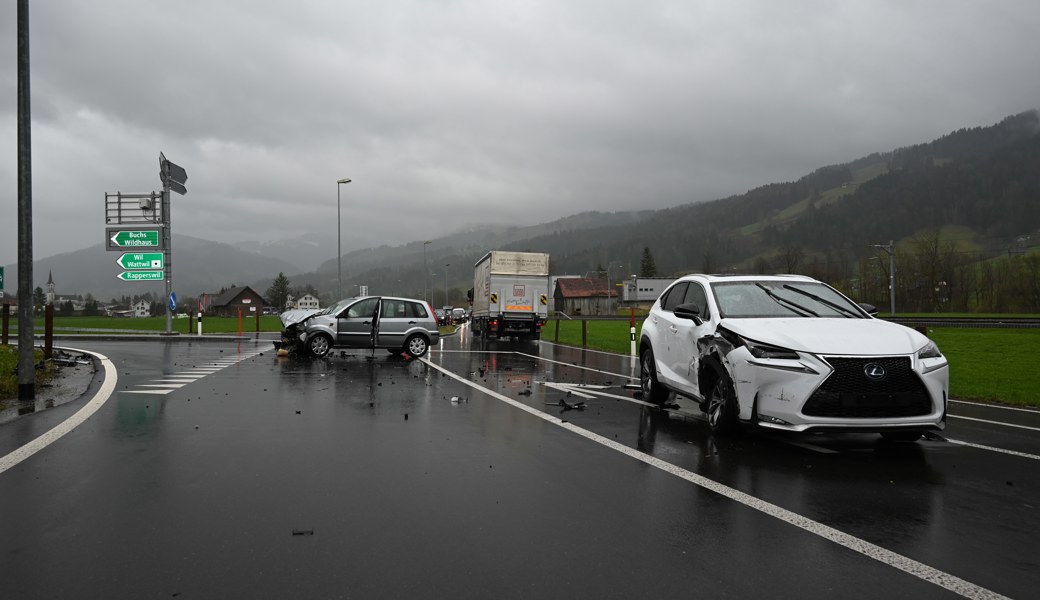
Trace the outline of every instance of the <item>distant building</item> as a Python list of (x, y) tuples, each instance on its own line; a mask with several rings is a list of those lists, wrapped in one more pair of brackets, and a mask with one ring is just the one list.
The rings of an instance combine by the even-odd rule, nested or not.
[(262, 296), (248, 286), (234, 287), (215, 297), (208, 297), (208, 304), (207, 311), (217, 316), (254, 316), (258, 313), (262, 313), (265, 304)]
[(658, 278), (638, 277), (635, 276), (623, 282), (622, 297), (622, 302), (627, 305), (649, 305), (656, 301), (662, 292), (676, 280), (676, 278)]
[(294, 304), (296, 309), (320, 309), (320, 304), (319, 299), (310, 294), (305, 294), (305, 295), (296, 300)]
[(556, 311), (572, 316), (579, 315), (589, 316), (614, 314), (614, 300), (617, 292), (608, 288), (608, 282), (606, 278), (597, 278), (575, 277), (557, 279), (553, 295)]
[(149, 317), (151, 307), (149, 302), (142, 299), (136, 302), (131, 305), (131, 316), (137, 318)]

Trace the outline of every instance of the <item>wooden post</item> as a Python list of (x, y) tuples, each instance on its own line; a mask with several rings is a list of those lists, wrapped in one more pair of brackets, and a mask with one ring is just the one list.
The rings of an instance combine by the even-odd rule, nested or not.
[(2, 314), (2, 318), (0, 318), (0, 344), (4, 345), (8, 345), (10, 310), (10, 303), (4, 302), (0, 311)]
[(188, 317), (187, 332), (188, 334), (192, 333), (193, 329), (193, 316), (191, 312), (190, 311), (186, 313)]
[(582, 324), (582, 348), (587, 348), (587, 320), (583, 318), (581, 322)]
[(258, 307), (254, 307), (257, 308), (256, 313), (256, 333), (259, 334), (260, 332), (260, 328), (261, 316), (262, 310)]
[(238, 314), (238, 335), (242, 337), (242, 324), (243, 316), (241, 307), (239, 307)]
[(44, 344), (44, 357), (48, 359), (52, 357), (53, 345), (53, 304), (45, 304), (45, 321)]
[(558, 318), (556, 319), (555, 328), (555, 337), (554, 341), (558, 343), (559, 341), (560, 319)]

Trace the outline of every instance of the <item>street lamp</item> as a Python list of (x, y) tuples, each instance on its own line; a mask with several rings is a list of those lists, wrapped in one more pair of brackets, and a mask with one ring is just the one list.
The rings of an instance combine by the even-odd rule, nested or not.
[(448, 268), (451, 264), (447, 263), (445, 265), (445, 270), (444, 274), (445, 278), (445, 293), (444, 306), (448, 306), (448, 286), (447, 282), (448, 278)]
[(341, 248), (341, 213), (340, 190), (340, 185), (352, 182), (350, 178), (345, 178), (337, 181), (337, 254), (338, 276), (338, 285), (337, 300), (342, 297), (342, 278), (341, 259), (342, 255)]
[(428, 291), (428, 272), (427, 263), (426, 246), (432, 243), (432, 242), (428, 240), (423, 242), (424, 266), (424, 301), (428, 301), (429, 299), (427, 295)]
[(888, 254), (890, 261), (889, 277), (890, 281), (890, 313), (893, 318), (895, 315), (895, 274), (894, 251), (894, 240), (890, 240), (889, 245), (872, 245), (872, 247), (882, 249)]

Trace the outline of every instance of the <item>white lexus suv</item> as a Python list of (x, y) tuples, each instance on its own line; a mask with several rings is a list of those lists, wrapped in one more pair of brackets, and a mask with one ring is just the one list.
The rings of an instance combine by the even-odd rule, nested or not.
[(808, 277), (791, 275), (761, 276), (688, 275), (677, 280), (657, 299), (643, 325), (640, 342), (641, 387), (643, 400), (662, 404), (672, 392), (698, 401), (713, 431), (730, 432), (743, 423), (790, 431), (831, 430), (880, 433), (888, 439), (916, 441), (925, 431), (944, 429), (949, 381), (948, 362), (931, 340), (911, 328), (872, 317), (873, 306), (859, 305), (826, 284)]

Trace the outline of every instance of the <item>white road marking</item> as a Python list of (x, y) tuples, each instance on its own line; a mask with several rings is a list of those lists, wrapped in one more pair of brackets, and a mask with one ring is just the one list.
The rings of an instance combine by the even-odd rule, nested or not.
[(558, 361), (520, 352), (515, 352), (515, 354), (551, 363), (563, 365), (574, 368), (584, 370), (615, 376), (631, 380), (637, 380), (639, 376), (632, 376), (581, 366), (566, 362)]
[(159, 383), (157, 384), (140, 384), (141, 387), (157, 388), (178, 389), (188, 384), (186, 383)]
[(968, 405), (983, 408), (990, 408), (1023, 412), (1036, 414), (1040, 414), (1040, 410), (1022, 407), (1016, 407), (992, 404), (965, 401), (950, 399), (949, 402)]
[(168, 394), (174, 390), (170, 389), (156, 390), (120, 390), (120, 393), (142, 394), (163, 395)]
[(518, 409), (649, 465), (792, 525), (809, 533), (822, 537), (863, 555), (968, 598), (1001, 599), (1005, 596), (876, 545), (725, 485), (599, 435), (465, 379), (423, 357), (422, 362), (459, 382)]
[(639, 357), (633, 356), (629, 354), (621, 354), (613, 352), (579, 348), (575, 346), (570, 346), (547, 341), (543, 340), (539, 340), (539, 343), (558, 347), (594, 353), (602, 354), (610, 356), (630, 359), (634, 361)]
[(1036, 431), (1040, 431), (1040, 428), (1003, 422), (956, 415), (948, 414), (948, 418), (953, 418), (978, 422), (1016, 428)]
[(0, 458), (0, 474), (13, 467), (60, 438), (74, 429), (95, 413), (109, 398), (115, 390), (118, 376), (116, 367), (106, 356), (91, 351), (72, 348), (65, 348), (69, 350), (89, 354), (95, 357), (100, 361), (105, 373), (104, 380), (100, 388), (95, 394), (82, 408), (67, 419), (42, 435)]
[(955, 444), (991, 451), (1005, 454), (1027, 458), (1035, 460), (1040, 460), (1040, 456), (1023, 452), (978, 444), (964, 441), (945, 438), (949, 442)]

